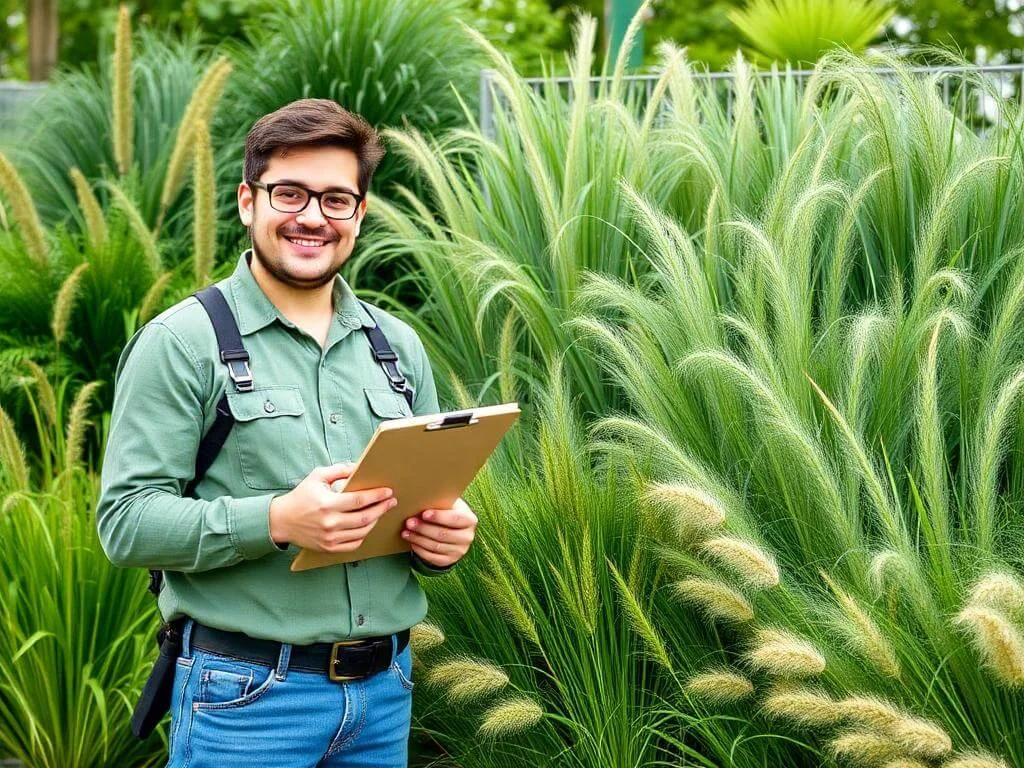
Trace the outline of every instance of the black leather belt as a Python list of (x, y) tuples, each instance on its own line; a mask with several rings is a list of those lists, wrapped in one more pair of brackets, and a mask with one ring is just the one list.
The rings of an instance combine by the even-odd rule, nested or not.
[[(292, 646), (288, 668), (325, 674), (333, 681), (343, 682), (364, 678), (387, 669), (392, 661), (393, 637), (397, 638), (396, 655), (404, 650), (409, 640), (409, 629), (392, 635), (331, 643), (319, 643)], [(251, 637), (242, 633), (227, 631), (206, 626), (195, 622), (192, 630), (190, 644), (203, 650), (273, 667), (277, 665), (281, 646), (279, 642)]]

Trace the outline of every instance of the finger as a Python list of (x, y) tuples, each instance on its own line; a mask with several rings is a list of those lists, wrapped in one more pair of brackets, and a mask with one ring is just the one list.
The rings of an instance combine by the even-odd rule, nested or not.
[(474, 528), (478, 522), (476, 515), (467, 507), (464, 509), (460, 508), (442, 509), (427, 509), (420, 514), (424, 520), (449, 528)]
[(464, 544), (450, 543), (430, 539), (412, 531), (402, 531), (402, 537), (412, 545), (419, 547), (435, 555), (456, 555), (460, 557), (466, 553), (468, 547)]
[(329, 532), (337, 532), (343, 530), (351, 530), (373, 524), (384, 514), (398, 504), (394, 498), (384, 500), (372, 505), (353, 511), (346, 511), (331, 517), (328, 523), (325, 519), (325, 529)]
[(410, 549), (422, 560), (430, 565), (438, 567), (445, 567), (458, 561), (461, 557), (453, 555), (440, 555), (417, 545), (413, 544)]
[(319, 479), (328, 484), (337, 479), (344, 479), (351, 475), (354, 465), (352, 462), (342, 462), (318, 468), (318, 475)]
[(392, 488), (382, 487), (378, 488), (343, 493), (339, 495), (336, 508), (340, 511), (348, 511), (361, 509), (389, 498), (393, 496)]
[(414, 531), (428, 539), (449, 543), (466, 544), (471, 543), (475, 535), (472, 528), (449, 528), (422, 522), (414, 517), (407, 520), (405, 529)]

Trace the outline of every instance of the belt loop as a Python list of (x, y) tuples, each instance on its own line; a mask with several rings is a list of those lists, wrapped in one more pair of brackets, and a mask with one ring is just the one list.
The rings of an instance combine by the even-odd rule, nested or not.
[(391, 636), (391, 642), (392, 646), (391, 657), (392, 662), (396, 661), (398, 654), (397, 650), (398, 642), (397, 633), (393, 633)]
[(191, 658), (191, 637), (194, 624), (194, 619), (188, 618), (185, 623), (182, 632), (181, 658)]
[(276, 677), (277, 681), (283, 681), (286, 679), (290, 660), (292, 645), (288, 643), (282, 643), (280, 648), (279, 657), (276, 670)]

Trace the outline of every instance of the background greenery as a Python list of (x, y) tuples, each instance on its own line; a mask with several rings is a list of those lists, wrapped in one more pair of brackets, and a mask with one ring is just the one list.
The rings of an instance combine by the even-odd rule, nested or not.
[[(624, 87), (622, 62), (602, 62), (596, 22), (576, 23), (568, 86), (529, 87), (504, 51), (425, 4), (403, 2), (382, 22), (352, 0), (316, 0), (313, 19), (344, 11), (389, 46), (332, 55), (335, 77), (327, 79), (296, 57), (247, 102), (243, 83), (265, 70), (276, 40), (323, 48), (331, 35), (283, 16), (213, 49), (194, 30), (180, 40), (120, 18), (112, 52), (87, 71), (65, 74), (5, 144), (0, 169), (0, 526), (14, 550), (0, 571), (0, 753), (33, 766), (159, 765), (166, 730), (140, 745), (127, 737), (127, 718), (147, 669), (157, 617), (141, 571), (111, 568), (97, 541), (93, 513), (117, 355), (138, 325), (232, 267), (239, 243), (230, 208), (241, 119), (305, 92), (361, 98), (380, 112), (393, 163), (374, 188), (374, 224), (345, 273), (363, 293), (413, 324), (428, 347), (445, 407), (518, 399), (525, 416), (467, 495), (483, 522), (468, 559), (444, 578), (425, 581), (432, 612), (414, 632), (416, 766), (834, 766), (993, 768), (1024, 763), (1023, 429), (1019, 395), (1024, 385), (1022, 171), (1024, 117), (1017, 102), (990, 93), (1001, 120), (982, 123), (942, 100), (944, 79), (912, 76), (901, 58), (828, 53), (811, 80), (758, 76), (744, 58), (734, 59), (724, 95), (676, 45), (659, 48), (659, 85), (641, 102)], [(489, 137), (476, 124), (470, 67), (394, 57), (444, 37), (457, 57), (495, 68), (500, 109)], [(965, 85), (992, 90), (980, 73), (970, 72)], [(79, 124), (58, 119), (68, 108), (83, 112)], [(588, 77), (603, 68), (610, 76), (593, 90)], [(865, 71), (865, 64), (893, 67), (889, 76)]]

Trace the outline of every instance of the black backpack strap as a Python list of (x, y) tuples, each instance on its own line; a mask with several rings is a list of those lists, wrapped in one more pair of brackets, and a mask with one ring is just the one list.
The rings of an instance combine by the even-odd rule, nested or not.
[[(216, 335), (221, 361), (227, 365), (230, 377), (237, 392), (248, 392), (253, 390), (254, 384), (249, 364), (250, 357), (243, 344), (237, 324), (223, 294), (215, 285), (210, 285), (194, 294), (209, 316)], [(203, 478), (224, 445), (234, 425), (226, 391), (217, 402), (215, 420), (209, 431), (204, 435), (198, 448), (193, 479), (185, 486), (184, 497), (193, 497), (196, 486)], [(159, 594), (163, 579), (162, 571), (150, 570), (149, 590), (155, 595)]]
[(391, 347), (386, 337), (377, 324), (375, 319), (367, 304), (360, 301), (365, 311), (374, 322), (372, 327), (362, 327), (371, 346), (375, 360), (381, 365), (392, 389), (405, 397), (411, 412), (413, 408), (413, 391), (409, 386), (405, 377), (401, 372), (397, 364), (398, 356)]

